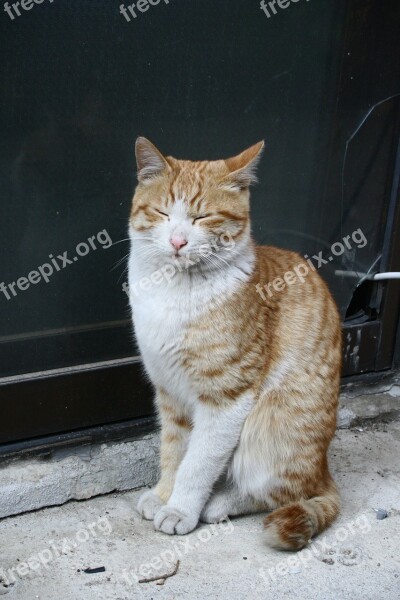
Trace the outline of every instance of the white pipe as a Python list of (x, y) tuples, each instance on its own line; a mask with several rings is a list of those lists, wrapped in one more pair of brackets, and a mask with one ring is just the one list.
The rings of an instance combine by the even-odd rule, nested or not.
[(379, 273), (374, 275), (370, 275), (370, 274), (351, 271), (344, 271), (336, 270), (335, 273), (337, 276), (357, 278), (361, 279), (378, 281), (381, 280), (400, 280), (400, 272), (395, 272)]
[(400, 272), (389, 272), (385, 273), (380, 273), (373, 275), (372, 279), (375, 280), (391, 280), (400, 279)]

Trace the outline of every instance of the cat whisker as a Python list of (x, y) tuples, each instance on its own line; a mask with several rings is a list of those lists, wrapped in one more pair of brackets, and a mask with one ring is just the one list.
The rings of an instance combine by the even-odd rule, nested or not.
[(134, 240), (132, 241), (141, 240), (147, 240), (152, 241), (154, 239), (153, 236), (149, 235), (143, 235), (139, 236), (135, 234), (132, 239)]
[(127, 274), (128, 270), (128, 265), (125, 266), (125, 267), (118, 278), (117, 283), (121, 283), (120, 282), (125, 274)]
[(214, 253), (213, 251), (212, 256), (213, 256), (223, 262), (225, 265), (230, 266), (228, 261), (227, 261), (223, 258), (217, 253)]
[(210, 265), (210, 266), (218, 271), (223, 271), (223, 268), (221, 264), (219, 264), (211, 258), (211, 254), (210, 256), (204, 256), (203, 258), (206, 264)]
[(128, 258), (130, 253), (127, 254), (116, 262), (114, 266), (112, 267), (110, 271), (112, 271), (116, 269)]
[(112, 246), (116, 245), (121, 243), (130, 241), (130, 239), (128, 238), (120, 240), (119, 241), (113, 242)]

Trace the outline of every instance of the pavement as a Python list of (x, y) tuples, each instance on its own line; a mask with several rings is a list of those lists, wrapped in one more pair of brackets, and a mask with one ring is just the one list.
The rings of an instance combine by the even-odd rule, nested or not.
[[(398, 600), (400, 595), (400, 425), (399, 420), (362, 425), (348, 430), (338, 430), (330, 454), (331, 467), (342, 493), (342, 511), (337, 523), (299, 553), (279, 552), (264, 546), (262, 532), (262, 515), (239, 518), (213, 526), (204, 525), (186, 537), (170, 537), (154, 531), (152, 523), (140, 520), (134, 508), (141, 491), (109, 494), (0, 520), (0, 594), (11, 600), (124, 600), (141, 599), (152, 600), (196, 599), (307, 600)], [(142, 581), (159, 577), (157, 581)]]

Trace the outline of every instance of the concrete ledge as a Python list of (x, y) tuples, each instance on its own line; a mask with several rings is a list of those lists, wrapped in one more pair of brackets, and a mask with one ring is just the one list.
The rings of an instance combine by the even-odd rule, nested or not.
[[(135, 440), (119, 443), (98, 444), (54, 450), (50, 455), (26, 458), (4, 462), (0, 467), (0, 518), (35, 510), (45, 507), (63, 504), (71, 500), (82, 500), (116, 491), (132, 490), (153, 484), (157, 480), (158, 462), (159, 434), (146, 434)], [(343, 386), (340, 402), (338, 429), (350, 428), (368, 419), (377, 419), (400, 414), (400, 376), (391, 374), (376, 383), (353, 383)]]
[(362, 382), (345, 384), (342, 388), (340, 398), (340, 406), (338, 414), (338, 429), (349, 428), (363, 421), (373, 419), (381, 419), (387, 417), (397, 417), (400, 413), (400, 374), (395, 374), (391, 373), (379, 381), (370, 383)]
[(149, 434), (140, 439), (124, 443), (115, 443), (87, 446), (54, 452), (51, 458), (27, 458), (3, 464), (0, 469), (0, 519), (11, 515), (15, 515), (49, 506), (60, 505), (72, 500), (82, 500), (110, 492), (136, 489), (154, 483), (157, 477), (158, 465), (158, 434)]

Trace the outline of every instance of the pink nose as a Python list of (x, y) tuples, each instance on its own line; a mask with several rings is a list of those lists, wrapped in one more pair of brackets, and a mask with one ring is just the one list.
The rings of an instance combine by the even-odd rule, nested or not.
[(177, 236), (173, 236), (170, 240), (170, 242), (174, 248), (178, 251), (183, 247), (187, 245), (187, 240), (186, 240), (181, 237)]

